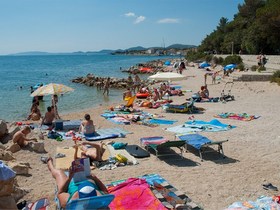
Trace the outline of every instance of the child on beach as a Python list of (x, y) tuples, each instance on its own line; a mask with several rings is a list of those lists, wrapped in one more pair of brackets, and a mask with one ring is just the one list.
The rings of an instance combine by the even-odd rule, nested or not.
[(19, 131), (14, 134), (13, 139), (12, 139), (14, 144), (18, 144), (21, 148), (26, 147), (30, 141), (38, 142), (36, 138), (27, 138), (26, 136), (31, 132), (31, 128), (28, 126), (26, 126), (24, 127)]

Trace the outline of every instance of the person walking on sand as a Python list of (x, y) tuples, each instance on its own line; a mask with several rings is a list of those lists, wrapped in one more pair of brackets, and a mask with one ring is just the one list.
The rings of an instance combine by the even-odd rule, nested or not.
[(14, 134), (13, 139), (12, 138), (14, 144), (18, 144), (21, 148), (26, 147), (30, 141), (34, 141), (37, 142), (37, 139), (35, 138), (29, 138), (25, 137), (30, 133), (31, 133), (31, 128), (28, 126), (23, 127), (20, 131), (18, 131)]
[(109, 94), (110, 81), (110, 77), (108, 77), (104, 85), (104, 90), (103, 94), (104, 96), (107, 91), (107, 97)]
[(60, 117), (58, 113), (57, 105), (58, 101), (58, 96), (57, 95), (53, 95), (52, 98), (52, 103), (53, 111), (55, 115), (55, 119), (60, 119)]

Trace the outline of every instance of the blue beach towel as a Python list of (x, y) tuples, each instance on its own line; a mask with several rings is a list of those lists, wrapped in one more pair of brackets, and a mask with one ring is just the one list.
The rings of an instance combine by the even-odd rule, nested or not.
[(176, 120), (172, 120), (158, 119), (152, 119), (148, 121), (150, 122), (148, 123), (154, 124), (169, 125), (173, 124), (178, 121)]
[(191, 145), (195, 148), (199, 150), (203, 145), (213, 142), (206, 137), (198, 134), (189, 134), (187, 135), (182, 135), (178, 137), (181, 140), (186, 141), (187, 144)]
[(234, 126), (227, 124), (222, 123), (218, 120), (216, 119), (214, 119), (208, 122), (206, 121), (195, 120), (193, 121), (188, 121), (184, 123), (189, 126), (189, 125), (194, 126), (202, 127), (204, 131), (212, 132), (223, 131), (229, 130), (233, 128), (236, 128), (236, 126)]

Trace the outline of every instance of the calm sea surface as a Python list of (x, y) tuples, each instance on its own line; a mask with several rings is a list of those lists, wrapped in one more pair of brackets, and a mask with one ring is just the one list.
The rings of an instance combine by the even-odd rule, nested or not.
[[(136, 64), (153, 60), (167, 58), (162, 56), (158, 57), (154, 56), (128, 56), (104, 54), (93, 54), (91, 55), (55, 55), (33, 56), (0, 56), (0, 119), (4, 119), (8, 121), (21, 120), (26, 118), (30, 109), (32, 101), (32, 97), (30, 97), (30, 87), (39, 83), (60, 83), (72, 87), (75, 91), (60, 97), (58, 107), (59, 113), (67, 113), (78, 110), (96, 106), (99, 104), (108, 104), (121, 99), (122, 90), (111, 89), (108, 97), (103, 96), (102, 92), (98, 91), (94, 87), (90, 87), (80, 84), (72, 83), (71, 79), (80, 76), (84, 76), (90, 72), (97, 76), (106, 77), (108, 76), (122, 78), (127, 78), (128, 74), (120, 71), (120, 67), (124, 69)], [(42, 114), (44, 114), (47, 106), (51, 105), (51, 96), (45, 96), (44, 101), (40, 103), (40, 109)], [(21, 85), (22, 89), (19, 88)]]

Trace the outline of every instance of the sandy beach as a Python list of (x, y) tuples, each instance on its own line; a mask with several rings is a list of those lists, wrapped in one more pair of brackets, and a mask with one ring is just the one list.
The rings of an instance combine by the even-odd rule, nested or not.
[[(176, 156), (165, 157), (158, 159), (153, 153), (149, 158), (139, 159), (139, 165), (119, 167), (113, 170), (103, 170), (95, 169), (94, 173), (106, 184), (116, 180), (139, 176), (151, 173), (156, 173), (161, 175), (179, 190), (185, 193), (196, 203), (209, 210), (223, 209), (237, 201), (255, 200), (262, 195), (273, 196), (276, 192), (263, 189), (262, 184), (271, 183), (275, 186), (280, 187), (280, 164), (278, 160), (280, 149), (279, 145), (280, 137), (279, 127), (280, 119), (279, 115), (280, 93), (278, 84), (267, 82), (235, 82), (231, 92), (235, 97), (235, 101), (224, 103), (196, 103), (195, 106), (205, 108), (204, 114), (190, 114), (166, 113), (161, 108), (155, 109), (143, 109), (147, 112), (160, 114), (166, 117), (164, 119), (179, 121), (172, 126), (184, 124), (190, 116), (194, 115), (195, 119), (209, 121), (214, 119), (214, 115), (224, 112), (245, 113), (261, 117), (249, 122), (229, 119), (219, 119), (222, 123), (238, 126), (234, 129), (221, 132), (205, 132), (201, 134), (215, 141), (229, 139), (223, 145), (226, 158), (222, 158), (215, 152), (205, 154), (203, 163), (196, 151), (183, 152), (183, 160)], [(31, 167), (30, 172), (31, 176), (17, 176), (19, 186), (31, 191), (21, 199), (34, 201), (46, 196), (51, 202), (51, 209), (55, 208), (54, 196), (55, 188), (55, 182), (48, 170), (46, 165), (40, 161), (41, 154), (25, 150), (21, 150), (13, 155), (18, 161), (29, 162)], [(113, 140), (133, 144), (140, 144), (139, 138), (150, 136), (163, 136), (171, 140), (175, 138), (174, 133), (163, 130), (169, 126), (150, 127), (142, 125), (117, 125), (100, 116), (109, 107), (100, 105), (99, 107), (65, 115), (61, 118), (69, 120), (74, 119), (82, 119), (85, 113), (90, 113), (97, 128), (106, 128), (119, 127), (132, 132), (124, 138), (118, 138)], [(190, 98), (193, 92), (197, 92), (203, 84), (205, 71), (194, 67), (187, 67), (183, 74), (187, 75), (187, 80), (173, 83), (182, 86), (182, 90), (192, 90), (192, 92), (186, 92), (184, 96), (175, 96), (171, 97), (175, 104), (186, 102), (186, 98)], [(49, 155), (54, 157), (56, 153), (56, 147), (73, 146), (73, 140), (65, 140), (61, 142), (45, 138), (45, 148)], [(207, 82), (210, 96), (219, 97), (226, 81), (231, 81), (231, 77), (218, 80), (219, 84), (211, 84), (211, 77)]]

